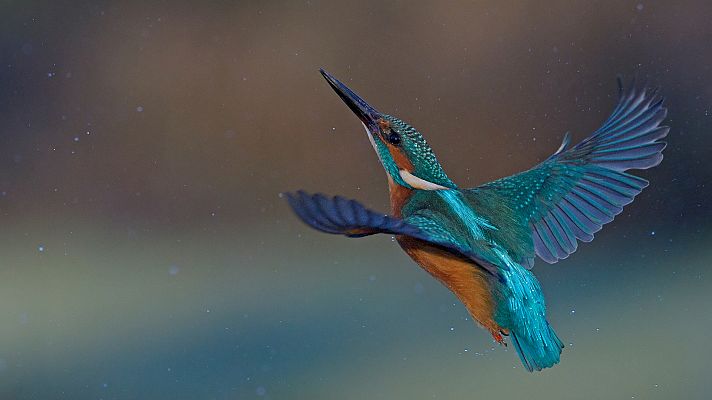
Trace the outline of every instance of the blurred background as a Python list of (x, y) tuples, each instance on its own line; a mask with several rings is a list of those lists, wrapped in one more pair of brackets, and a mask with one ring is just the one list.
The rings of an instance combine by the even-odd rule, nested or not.
[[(0, 399), (358, 399), (429, 398), (631, 399), (708, 398), (712, 397), (710, 331), (712, 327), (712, 204), (712, 128), (712, 3), (629, 1), (474, 2), (166, 1), (5, 1), (0, 1)], [(279, 192), (300, 189), (355, 197), (375, 210), (389, 210), (384, 173), (357, 120), (317, 73), (321, 66), (345, 82), (379, 110), (399, 116), (423, 132), (451, 177), (462, 186), (473, 186), (532, 167), (555, 150), (568, 129), (576, 142), (598, 127), (615, 105), (617, 74), (647, 80), (667, 97), (671, 130), (663, 164), (640, 174), (652, 183), (618, 218), (569, 259), (552, 266), (538, 261), (535, 268), (548, 300), (549, 318), (566, 345), (560, 365), (541, 373), (527, 374), (513, 349), (500, 348), (471, 321), (456, 297), (408, 259), (389, 236), (352, 240), (311, 231), (292, 216)]]

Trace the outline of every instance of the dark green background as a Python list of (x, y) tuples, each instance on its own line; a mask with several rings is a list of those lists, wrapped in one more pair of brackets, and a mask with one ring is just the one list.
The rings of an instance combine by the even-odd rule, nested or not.
[[(0, 1), (0, 399), (362, 399), (366, 398), (701, 399), (712, 397), (711, 292), (712, 189), (712, 2), (339, 2), (62, 2)], [(452, 179), (468, 187), (528, 168), (553, 152), (568, 129), (578, 141), (598, 126), (615, 105), (616, 74), (644, 79), (662, 88), (669, 107), (670, 143), (661, 166), (641, 173), (652, 185), (616, 219), (572, 257), (553, 266), (538, 262), (535, 268), (548, 299), (550, 320), (566, 344), (561, 364), (540, 374), (525, 373), (514, 351), (496, 347), (487, 333), (476, 327), (453, 295), (409, 260), (388, 236), (351, 240), (310, 231), (292, 215), (278, 193), (301, 188), (357, 198), (376, 210), (389, 209), (384, 174), (359, 124), (316, 72), (323, 66), (380, 109), (409, 121), (426, 135)]]

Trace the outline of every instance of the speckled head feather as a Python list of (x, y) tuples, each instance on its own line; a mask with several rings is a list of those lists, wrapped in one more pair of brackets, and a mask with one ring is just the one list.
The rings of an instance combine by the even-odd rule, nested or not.
[[(400, 151), (410, 163), (412, 170), (408, 171), (420, 179), (448, 188), (456, 188), (456, 186), (449, 178), (438, 161), (434, 153), (420, 132), (401, 120), (391, 115), (383, 115), (382, 118), (388, 122), (387, 132), (383, 132), (383, 138), (390, 138), (392, 142), (397, 143), (387, 147), (389, 148), (393, 147), (390, 152)], [(394, 135), (399, 136), (396, 140)]]

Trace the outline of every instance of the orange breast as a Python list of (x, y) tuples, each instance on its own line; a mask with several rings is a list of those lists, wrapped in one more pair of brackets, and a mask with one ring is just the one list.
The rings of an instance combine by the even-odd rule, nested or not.
[(388, 179), (390, 199), (391, 207), (393, 215), (399, 218), (401, 217), (401, 213), (402, 207), (410, 197), (413, 191), (398, 184), (394, 182), (390, 175), (388, 175)]
[(494, 335), (503, 330), (496, 323), (493, 318), (495, 303), (489, 277), (485, 271), (472, 262), (419, 240), (403, 236), (396, 237), (400, 245), (413, 260), (452, 291), (466, 307), (471, 316)]

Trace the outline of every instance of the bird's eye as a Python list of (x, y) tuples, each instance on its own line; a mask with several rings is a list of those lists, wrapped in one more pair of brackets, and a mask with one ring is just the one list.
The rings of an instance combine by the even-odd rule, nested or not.
[(389, 133), (386, 136), (386, 140), (393, 145), (398, 146), (401, 142), (401, 138), (399, 133), (393, 129), (391, 129)]

